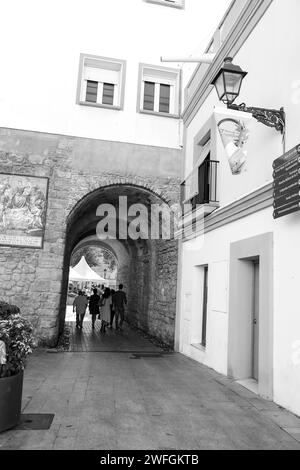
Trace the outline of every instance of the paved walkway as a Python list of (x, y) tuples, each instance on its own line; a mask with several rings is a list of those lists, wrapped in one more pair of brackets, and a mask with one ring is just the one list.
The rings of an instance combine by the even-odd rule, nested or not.
[(71, 330), (70, 343), (70, 352), (133, 352), (142, 351), (146, 352), (157, 351), (161, 350), (142, 337), (138, 335), (130, 329), (125, 327), (122, 332), (108, 329), (105, 334), (100, 333), (100, 322), (96, 322), (94, 331), (90, 321), (85, 321), (83, 324), (83, 330), (77, 329), (74, 322), (68, 322), (67, 325)]
[[(239, 385), (179, 354), (148, 355), (139, 359), (124, 348), (124, 338), (130, 339), (131, 350), (140, 351), (142, 339), (131, 331), (117, 337), (124, 352), (76, 352), (49, 354), (45, 351), (37, 351), (30, 359), (25, 377), (23, 413), (55, 413), (55, 418), (49, 431), (11, 431), (0, 434), (0, 449), (93, 449), (102, 450), (151, 449), (170, 450), (195, 449), (300, 449), (300, 419), (269, 402), (262, 400)], [(147, 350), (152, 351), (153, 345), (147, 343)], [(114, 344), (112, 350), (116, 350), (117, 340)]]

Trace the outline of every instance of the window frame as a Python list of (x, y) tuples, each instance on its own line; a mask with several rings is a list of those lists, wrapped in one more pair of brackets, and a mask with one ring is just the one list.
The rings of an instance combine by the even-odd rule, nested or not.
[[(83, 106), (85, 106), (115, 110), (123, 110), (124, 108), (125, 91), (126, 75), (126, 67), (127, 63), (125, 60), (94, 55), (82, 53), (80, 54), (79, 67), (77, 88), (76, 99), (76, 104)], [(101, 64), (101, 62), (107, 62), (116, 65), (120, 66), (120, 79), (119, 83), (111, 83), (107, 81), (103, 82), (98, 82), (98, 97), (102, 97), (103, 100), (103, 87), (104, 83), (114, 84), (114, 97), (115, 103), (111, 105), (100, 102), (95, 103), (86, 101), (86, 87), (83, 82), (84, 80), (85, 60), (89, 59), (97, 61)], [(99, 66), (100, 71), (102, 66)], [(105, 70), (104, 66), (102, 70)]]
[[(137, 108), (137, 112), (143, 114), (147, 114), (170, 118), (176, 119), (180, 119), (181, 113), (181, 93), (182, 73), (181, 69), (164, 67), (151, 64), (140, 63), (139, 66), (138, 85)], [(154, 105), (155, 111), (143, 109), (144, 95), (144, 82), (151, 82), (155, 84)], [(160, 93), (160, 85), (170, 85), (170, 112), (168, 113), (159, 111)], [(153, 70), (155, 76), (148, 75), (144, 73), (145, 69)], [(174, 80), (171, 78), (167, 78), (163, 76), (165, 74), (174, 74)], [(161, 78), (158, 76), (161, 71)]]
[(185, 9), (185, 0), (177, 0), (177, 3), (166, 0), (143, 0), (148, 3), (156, 4), (164, 6), (169, 7), (180, 9)]
[[(213, 115), (202, 125), (200, 131), (194, 136), (193, 143), (193, 163), (192, 170), (185, 177), (181, 183), (181, 202), (184, 204), (192, 203), (193, 199), (195, 200), (198, 205), (207, 204), (211, 205), (218, 204), (219, 206), (219, 193), (218, 178), (219, 160), (217, 157), (217, 149), (215, 127)], [(209, 170), (211, 175), (209, 186), (210, 184), (210, 196), (214, 194), (215, 198), (210, 198), (208, 203), (201, 203), (196, 201), (200, 193), (199, 192), (191, 198), (186, 196), (187, 192), (190, 194), (194, 192), (190, 189), (195, 186), (199, 188), (199, 170), (204, 164), (209, 156), (210, 168)], [(186, 189), (188, 180), (190, 187)], [(191, 178), (193, 178), (191, 183)]]
[(193, 150), (193, 168), (197, 165), (202, 163), (206, 157), (207, 153), (207, 149), (209, 146), (209, 150), (215, 157), (215, 145), (213, 131), (213, 120), (211, 116), (205, 123), (200, 130), (194, 137)]

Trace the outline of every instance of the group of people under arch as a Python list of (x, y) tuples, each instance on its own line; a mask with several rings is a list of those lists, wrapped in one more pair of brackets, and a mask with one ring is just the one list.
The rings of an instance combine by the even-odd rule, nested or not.
[(127, 298), (125, 293), (123, 284), (120, 284), (118, 290), (116, 291), (107, 287), (102, 291), (98, 292), (97, 288), (93, 288), (93, 294), (88, 298), (83, 291), (79, 291), (78, 295), (73, 302), (73, 312), (76, 313), (76, 328), (81, 329), (83, 328), (83, 323), (88, 307), (91, 316), (92, 324), (92, 328), (94, 331), (97, 319), (101, 320), (101, 333), (106, 333), (107, 328), (113, 329), (114, 325), (116, 330), (122, 330), (124, 321), (125, 311), (125, 307), (127, 304)]

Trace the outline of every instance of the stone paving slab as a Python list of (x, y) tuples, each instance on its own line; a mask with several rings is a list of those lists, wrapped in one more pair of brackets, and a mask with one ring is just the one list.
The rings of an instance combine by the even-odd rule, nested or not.
[(300, 430), (299, 428), (295, 428), (283, 427), (282, 429), (296, 440), (300, 443)]
[(75, 322), (68, 322), (67, 325), (71, 332), (70, 339), (71, 338), (69, 352), (118, 352), (160, 352), (161, 349), (133, 331), (129, 327), (125, 326), (123, 331), (117, 331), (114, 329), (107, 329), (105, 334), (100, 332), (100, 322), (96, 322), (94, 331), (90, 321), (85, 321), (83, 324), (83, 329), (77, 329)]
[[(120, 450), (131, 449), (190, 450), (215, 449), (220, 450), (251, 449), (255, 450), (266, 449), (300, 449), (300, 420), (294, 415), (238, 386), (234, 382), (179, 354), (162, 355), (160, 359), (150, 357), (132, 361), (130, 353), (83, 352), (48, 354), (44, 351), (37, 351), (30, 359), (25, 376), (23, 402), (23, 413), (55, 413), (55, 418), (49, 431), (11, 431), (0, 434), (0, 449), (55, 449)], [(140, 339), (131, 332), (131, 347), (140, 346)], [(124, 344), (122, 339), (121, 350)]]

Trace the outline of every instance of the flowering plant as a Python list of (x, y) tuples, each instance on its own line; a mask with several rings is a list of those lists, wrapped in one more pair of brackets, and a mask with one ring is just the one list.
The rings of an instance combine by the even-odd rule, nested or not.
[(18, 308), (4, 303), (0, 302), (0, 378), (15, 376), (25, 368), (27, 356), (32, 352), (34, 347), (36, 346), (33, 334), (33, 329), (29, 321), (22, 317)]

